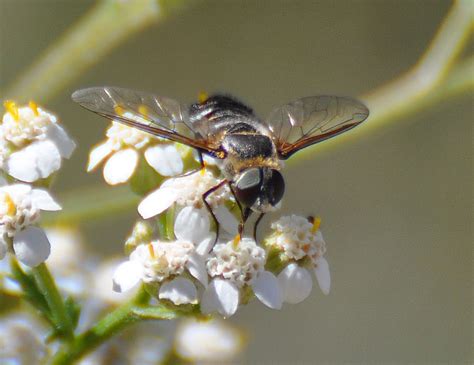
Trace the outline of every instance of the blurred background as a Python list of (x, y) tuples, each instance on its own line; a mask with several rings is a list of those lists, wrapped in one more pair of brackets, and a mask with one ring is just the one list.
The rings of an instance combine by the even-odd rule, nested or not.
[[(271, 311), (256, 302), (242, 308), (231, 320), (248, 331), (249, 349), (238, 361), (247, 364), (379, 363), (469, 363), (473, 361), (472, 148), (473, 96), (469, 93), (435, 103), (405, 117), (395, 119), (376, 131), (321, 153), (316, 146), (302, 158), (289, 162), (285, 171), (287, 190), (282, 211), (264, 220), (263, 227), (282, 214), (321, 215), (332, 278), (332, 292), (326, 297), (316, 289), (302, 304), (285, 306), (281, 311)], [(75, 89), (97, 85), (114, 85), (154, 92), (189, 103), (195, 100), (199, 91), (231, 93), (249, 104), (263, 117), (273, 108), (299, 97), (320, 94), (359, 96), (400, 75), (414, 64), (423, 53), (452, 4), (448, 1), (425, 0), (275, 1), (202, 1), (196, 2), (133, 35), (46, 102), (36, 97), (38, 102), (58, 114), (78, 145), (77, 151), (61, 171), (54, 189), (60, 197), (71, 191), (80, 196), (82, 189), (92, 187), (109, 191), (100, 173), (86, 174), (85, 169), (89, 148), (103, 139), (107, 122), (71, 103), (70, 95)], [(94, 5), (94, 1), (0, 0), (0, 90), (5, 90), (41, 53)], [(113, 216), (81, 222), (89, 248), (101, 255), (122, 255), (123, 242), (138, 215), (132, 207)]]

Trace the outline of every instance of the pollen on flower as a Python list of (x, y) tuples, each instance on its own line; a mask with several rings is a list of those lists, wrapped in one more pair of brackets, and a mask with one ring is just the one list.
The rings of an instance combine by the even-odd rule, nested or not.
[(18, 147), (21, 147), (35, 140), (45, 139), (48, 126), (57, 121), (56, 117), (38, 107), (36, 103), (30, 102), (28, 106), (18, 107), (16, 105), (13, 101), (8, 101), (4, 103), (7, 113), (3, 115), (2, 132), (3, 138)]
[(7, 100), (4, 102), (4, 106), (8, 113), (10, 113), (14, 119), (14, 120), (18, 120), (19, 118), (18, 108), (17, 107), (15, 102), (11, 100)]
[(150, 243), (138, 246), (134, 252), (130, 256), (130, 261), (138, 261), (144, 268), (142, 280), (147, 283), (156, 282), (160, 282), (172, 276), (179, 275), (183, 273), (186, 268), (186, 264), (189, 260), (189, 256), (194, 250), (194, 246), (192, 243), (179, 241), (169, 242), (154, 241)]
[(40, 210), (33, 205), (31, 198), (24, 194), (11, 194), (2, 190), (0, 193), (0, 225), (9, 237), (13, 237), (18, 232), (27, 226), (36, 223), (40, 216)]
[(106, 135), (109, 141), (112, 145), (112, 149), (117, 151), (124, 147), (133, 147), (137, 149), (141, 149), (150, 143), (151, 138), (150, 134), (141, 131), (135, 128), (129, 127), (125, 125), (121, 124), (117, 122), (112, 122), (112, 124), (107, 131)]
[[(199, 173), (195, 173), (184, 177), (172, 179), (172, 186), (181, 193), (176, 201), (179, 205), (188, 206), (194, 206), (198, 208), (201, 208), (203, 204), (202, 198), (203, 194), (218, 184), (220, 183), (208, 169), (201, 169)], [(222, 188), (218, 189), (208, 196), (206, 200), (212, 206), (216, 206), (232, 198), (228, 186), (223, 186)]]
[(282, 217), (271, 225), (274, 232), (266, 241), (268, 245), (279, 248), (289, 259), (300, 260), (307, 256), (314, 262), (318, 258), (324, 255), (326, 251), (326, 244), (319, 229), (320, 219), (314, 219), (312, 223), (306, 218), (294, 215)]
[(207, 265), (208, 272), (211, 277), (220, 277), (231, 281), (240, 287), (246, 284), (250, 285), (258, 275), (259, 273), (263, 271), (266, 260), (266, 254), (264, 250), (256, 244), (254, 240), (244, 237), (236, 247), (232, 240), (224, 244), (217, 244), (212, 251), (208, 260)]

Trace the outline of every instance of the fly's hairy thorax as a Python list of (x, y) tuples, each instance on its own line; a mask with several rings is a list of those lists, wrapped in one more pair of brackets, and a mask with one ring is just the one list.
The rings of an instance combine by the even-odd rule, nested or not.
[(226, 177), (231, 179), (240, 172), (246, 169), (254, 167), (268, 167), (279, 170), (280, 166), (276, 148), (266, 128), (254, 114), (252, 110), (243, 104), (227, 96), (216, 95), (209, 98), (204, 102), (192, 105), (190, 111), (190, 120), (203, 137), (211, 136), (215, 143), (222, 148), (226, 155), (225, 159), (221, 162), (220, 167)]

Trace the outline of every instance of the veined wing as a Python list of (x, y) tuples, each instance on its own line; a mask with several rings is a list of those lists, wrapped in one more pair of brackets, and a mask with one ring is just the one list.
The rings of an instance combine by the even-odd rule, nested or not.
[(344, 97), (332, 96), (313, 96), (296, 100), (280, 107), (272, 111), (266, 122), (278, 150), (279, 155), (281, 159), (286, 159), (298, 151), (313, 144), (321, 142), (349, 130), (353, 128), (365, 120), (369, 114), (367, 107), (360, 102), (356, 100)]
[(189, 121), (187, 109), (175, 100), (138, 91), (115, 87), (93, 87), (75, 91), (71, 98), (85, 108), (105, 117), (160, 137), (184, 144), (216, 157), (220, 156), (220, 146), (215, 145), (205, 136), (196, 137), (198, 134)]

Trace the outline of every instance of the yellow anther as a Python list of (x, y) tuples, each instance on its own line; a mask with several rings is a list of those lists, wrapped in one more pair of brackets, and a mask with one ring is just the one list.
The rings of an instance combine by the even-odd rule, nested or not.
[(316, 233), (317, 232), (319, 228), (321, 223), (321, 218), (319, 217), (317, 217), (313, 219), (313, 225), (311, 231), (312, 233)]
[(142, 116), (147, 117), (148, 115), (148, 108), (147, 106), (142, 104), (142, 105), (139, 106), (138, 111)]
[(203, 165), (200, 171), (201, 176), (204, 176), (206, 171), (206, 165), (204, 161), (203, 160)]
[(38, 107), (38, 106), (34, 101), (30, 101), (29, 104), (30, 109), (32, 110), (35, 116), (39, 116)]
[(125, 113), (125, 109), (119, 105), (115, 105), (114, 108), (115, 112), (120, 116), (121, 116)]
[(241, 235), (239, 233), (234, 237), (233, 242), (233, 247), (236, 248), (237, 248), (241, 240)]
[(8, 193), (3, 193), (0, 199), (5, 206), (6, 208), (6, 215), (12, 216), (16, 214), (16, 206), (11, 197)]
[(150, 255), (150, 257), (154, 259), (155, 258), (155, 254), (154, 249), (152, 243), (150, 243), (148, 244), (148, 248)]
[(200, 104), (203, 104), (209, 97), (209, 96), (206, 92), (202, 91), (200, 91), (198, 95), (198, 100)]
[(4, 101), (4, 106), (8, 113), (9, 112), (11, 114), (15, 121), (17, 121), (19, 120), (19, 116), (18, 107), (17, 107), (15, 102), (11, 100), (8, 100)]

